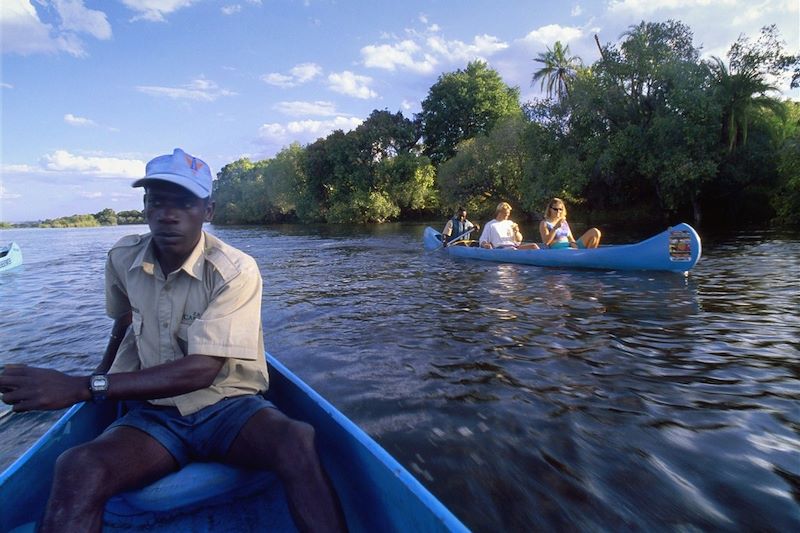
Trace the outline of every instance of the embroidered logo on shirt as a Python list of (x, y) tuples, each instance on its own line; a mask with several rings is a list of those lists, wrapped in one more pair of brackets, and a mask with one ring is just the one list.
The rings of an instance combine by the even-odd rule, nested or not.
[(201, 316), (201, 313), (195, 312), (191, 312), (193, 313), (187, 313), (183, 314), (182, 321), (184, 322), (188, 322), (190, 323)]

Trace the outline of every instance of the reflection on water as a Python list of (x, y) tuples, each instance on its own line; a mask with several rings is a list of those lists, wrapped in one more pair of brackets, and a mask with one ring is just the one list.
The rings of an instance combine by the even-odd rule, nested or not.
[[(800, 305), (796, 276), (800, 268), (800, 240), (797, 235), (753, 234), (704, 241), (704, 256), (689, 277), (672, 274), (574, 271), (458, 260), (421, 250), (422, 226), (385, 225), (367, 229), (338, 226), (211, 230), (257, 258), (265, 280), (263, 317), (268, 349), (370, 433), (475, 530), (797, 530), (800, 525)], [(0, 277), (2, 360), (28, 361), (84, 372), (98, 361), (110, 324), (102, 309), (102, 262), (106, 250), (126, 228), (96, 230), (23, 230), (3, 232), (2, 240), (20, 241), (27, 263), (17, 274)], [(53, 413), (0, 417), (0, 467), (9, 464), (54, 418)]]

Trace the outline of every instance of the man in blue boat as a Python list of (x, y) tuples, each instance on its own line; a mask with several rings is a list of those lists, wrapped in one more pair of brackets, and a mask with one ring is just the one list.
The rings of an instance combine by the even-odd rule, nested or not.
[(341, 507), (316, 453), (312, 426), (288, 418), (261, 395), (269, 386), (261, 324), (262, 281), (256, 261), (201, 229), (213, 217), (212, 176), (207, 163), (176, 148), (172, 154), (157, 157), (147, 164), (146, 175), (132, 185), (145, 188), (145, 215), (151, 233), (124, 237), (110, 249), (106, 266), (106, 309), (114, 324), (104, 358), (92, 376), (70, 376), (54, 370), (8, 364), (0, 379), (3, 401), (13, 405), (14, 411), (60, 409), (82, 401), (126, 400), (129, 411), (95, 440), (70, 449), (59, 457), (49, 501), (40, 531), (101, 531), (104, 504), (114, 494), (146, 485), (194, 461), (218, 461), (249, 468), (275, 471), (284, 483), (294, 521), (304, 531), (341, 531), (346, 529)]
[(446, 224), (442, 232), (442, 239), (444, 243), (451, 244), (456, 240), (460, 241), (464, 240), (468, 240), (470, 232), (479, 230), (478, 226), (467, 219), (467, 210), (463, 207), (459, 207), (454, 215)]

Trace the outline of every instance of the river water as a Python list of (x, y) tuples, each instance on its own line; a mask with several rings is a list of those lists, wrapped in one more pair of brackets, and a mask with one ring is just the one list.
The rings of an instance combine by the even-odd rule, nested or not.
[[(256, 257), (264, 278), (263, 320), (268, 350), (375, 438), (475, 531), (579, 530), (646, 531), (800, 531), (800, 233), (755, 232), (704, 237), (704, 255), (690, 275), (580, 271), (457, 260), (421, 249), (422, 225), (387, 224), (371, 228), (284, 226), (260, 228), (208, 228), (211, 232)], [(0, 276), (0, 362), (24, 362), (85, 374), (99, 361), (110, 326), (103, 307), (103, 261), (107, 250), (122, 234), (147, 231), (145, 226), (83, 229), (17, 229), (0, 231), (0, 242), (17, 241), (24, 251), (25, 266)], [(59, 412), (0, 415), (0, 469), (5, 468), (48, 428)]]

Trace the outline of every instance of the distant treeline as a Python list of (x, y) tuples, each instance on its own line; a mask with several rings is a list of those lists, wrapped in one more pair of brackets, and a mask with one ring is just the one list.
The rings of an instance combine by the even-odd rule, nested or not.
[(3, 223), (4, 227), (28, 227), (51, 228), (86, 227), (111, 226), (115, 225), (138, 224), (145, 224), (143, 213), (137, 210), (132, 210), (116, 212), (113, 209), (107, 208), (97, 213), (93, 214), (74, 215), (41, 221), (16, 224)]
[(584, 216), (616, 214), (628, 220), (704, 220), (729, 223), (777, 221), (800, 225), (800, 103), (778, 100), (775, 81), (792, 77), (792, 88), (800, 84), (800, 58), (784, 53), (784, 45), (774, 26), (764, 27), (755, 41), (743, 35), (731, 46), (726, 59), (701, 60), (689, 28), (678, 21), (633, 25), (616, 43), (598, 44), (598, 60), (587, 66), (559, 41), (535, 59), (532, 83), (541, 85), (548, 97), (520, 104), (518, 88), (506, 87), (498, 73), (482, 62), (472, 62), (463, 70), (443, 74), (431, 88), (414, 120), (386, 110), (375, 110), (359, 127), (347, 133), (339, 130), (306, 146), (291, 145), (270, 159), (254, 162), (244, 158), (222, 167), (213, 186), (217, 209), (216, 224), (259, 224), (279, 222), (375, 222), (440, 217), (462, 204), (478, 219), (491, 217), (498, 201), (508, 201), (516, 208), (515, 217), (538, 217), (548, 197), (560, 196)]

